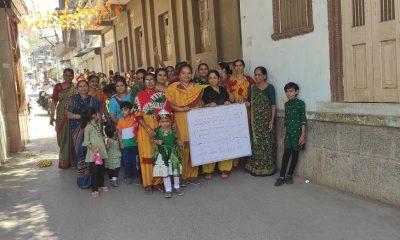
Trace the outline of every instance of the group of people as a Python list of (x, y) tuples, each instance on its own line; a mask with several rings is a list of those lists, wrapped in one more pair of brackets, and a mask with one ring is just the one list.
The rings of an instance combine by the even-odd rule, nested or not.
[[(232, 171), (242, 165), (253, 176), (272, 176), (276, 171), (276, 142), (275, 137), (276, 99), (274, 86), (268, 82), (268, 74), (266, 68), (261, 66), (254, 69), (254, 78), (245, 75), (245, 62), (240, 59), (233, 62), (233, 72), (229, 63), (219, 63), (215, 70), (211, 70), (206, 63), (199, 63), (196, 72), (188, 62), (181, 62), (174, 66), (163, 66), (157, 69), (152, 68), (130, 71), (124, 77), (110, 70), (108, 78), (101, 74), (85, 74), (75, 78), (73, 69), (64, 69), (63, 76), (64, 81), (55, 85), (52, 100), (50, 124), (55, 126), (59, 148), (59, 169), (77, 168), (77, 185), (81, 188), (92, 188), (92, 197), (98, 197), (100, 192), (109, 191), (104, 182), (104, 176), (108, 174), (110, 186), (117, 187), (121, 182), (119, 178), (122, 165), (125, 184), (142, 184), (146, 192), (163, 191), (166, 198), (170, 198), (174, 192), (179, 196), (184, 195), (180, 188), (190, 184), (197, 185), (199, 174), (203, 174), (205, 179), (210, 180), (217, 170), (223, 179), (228, 178)], [(229, 159), (219, 162), (196, 167), (191, 166), (187, 114), (190, 110), (203, 107), (213, 107), (235, 103), (243, 103), (247, 105), (253, 156), (240, 159)], [(282, 138), (285, 150), (283, 156), (280, 177), (275, 181), (275, 186), (293, 183), (293, 175), (298, 159), (300, 150), (304, 149), (306, 119), (304, 102), (297, 98), (299, 87), (294, 83), (287, 83), (284, 89), (288, 100), (285, 104), (285, 127)], [(288, 171), (289, 160), (292, 155), (292, 160)], [(213, 134), (207, 131), (203, 134)]]

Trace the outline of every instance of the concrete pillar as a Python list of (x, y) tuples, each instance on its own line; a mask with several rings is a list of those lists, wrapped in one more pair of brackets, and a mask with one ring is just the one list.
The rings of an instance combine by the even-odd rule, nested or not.
[[(20, 83), (19, 87), (24, 88), (23, 80), (18, 78), (23, 78), (20, 67), (14, 63), (9, 25), (9, 16), (6, 9), (0, 9), (0, 26), (4, 26), (0, 28), (0, 78), (1, 84), (0, 99), (2, 99), (4, 108), (3, 109), (4, 113), (2, 113), (6, 120), (7, 133), (6, 133), (9, 151), (14, 153), (23, 150), (27, 141), (28, 135), (26, 106), (21, 106), (21, 104), (26, 104), (25, 96), (20, 96), (20, 105), (18, 101), (17, 82), (19, 79)], [(23, 89), (18, 92), (24, 94)]]

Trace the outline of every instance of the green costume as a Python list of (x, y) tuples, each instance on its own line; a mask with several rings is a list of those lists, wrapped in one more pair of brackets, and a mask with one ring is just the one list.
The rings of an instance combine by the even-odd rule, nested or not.
[(180, 155), (179, 156), (179, 151), (177, 143), (177, 137), (176, 133), (172, 128), (165, 132), (159, 127), (155, 129), (156, 136), (155, 139), (157, 140), (161, 140), (163, 144), (159, 145), (155, 144), (154, 160), (153, 177), (164, 177), (173, 176), (177, 177), (181, 175), (182, 171), (182, 159)]
[(306, 125), (307, 121), (305, 111), (305, 104), (301, 99), (295, 98), (285, 103), (285, 125), (286, 131), (285, 140), (285, 144), (284, 148), (290, 150), (294, 150), (298, 151), (304, 147), (299, 144), (299, 139), (301, 135), (301, 129), (303, 125)]

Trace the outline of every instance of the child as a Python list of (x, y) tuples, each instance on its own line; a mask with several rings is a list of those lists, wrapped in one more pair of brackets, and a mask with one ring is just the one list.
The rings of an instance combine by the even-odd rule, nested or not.
[(104, 164), (98, 164), (94, 162), (95, 154), (98, 153), (102, 159), (107, 159), (108, 157), (104, 140), (99, 124), (100, 120), (100, 113), (96, 109), (92, 107), (88, 107), (82, 112), (81, 117), (81, 127), (84, 128), (84, 140), (81, 146), (87, 147), (88, 151), (87, 150), (85, 162), (90, 163), (91, 182), (92, 194), (93, 198), (99, 197), (99, 189), (105, 192), (108, 191), (108, 188), (104, 186)]
[[(284, 143), (284, 152), (282, 160), (282, 164), (280, 173), (280, 177), (275, 181), (275, 186), (280, 186), (285, 183), (288, 184), (293, 184), (293, 175), (298, 159), (300, 150), (304, 149), (305, 140), (306, 124), (307, 121), (305, 111), (305, 103), (301, 100), (297, 98), (299, 91), (299, 86), (293, 82), (289, 82), (284, 88), (288, 100), (285, 104), (285, 119), (282, 142)], [(288, 172), (286, 176), (286, 173), (288, 164), (290, 156), (292, 156), (292, 161)]]
[(172, 191), (171, 176), (173, 176), (174, 182), (174, 187), (175, 191), (178, 196), (182, 196), (184, 192), (180, 191), (180, 186), (179, 179), (182, 172), (182, 160), (180, 157), (177, 142), (177, 137), (176, 132), (172, 129), (171, 124), (171, 116), (169, 112), (164, 109), (158, 113), (159, 122), (159, 126), (155, 130), (156, 135), (155, 138), (155, 150), (154, 155), (155, 161), (153, 171), (153, 177), (163, 177), (164, 184), (165, 190), (165, 198), (172, 198)]
[(120, 106), (122, 117), (117, 123), (118, 135), (120, 146), (121, 151), (124, 164), (125, 174), (125, 184), (132, 184), (132, 172), (134, 176), (136, 184), (140, 184), (140, 173), (138, 165), (136, 160), (138, 155), (138, 151), (137, 142), (135, 138), (136, 133), (138, 126), (134, 116), (131, 112), (132, 105), (129, 101), (125, 101), (120, 104)]
[(110, 181), (110, 184), (114, 187), (118, 187), (118, 178), (121, 162), (121, 151), (120, 151), (118, 139), (115, 133), (116, 131), (115, 127), (113, 125), (109, 125), (105, 127), (105, 133), (107, 137), (106, 140), (107, 153), (108, 157), (105, 162), (105, 167), (108, 173)]

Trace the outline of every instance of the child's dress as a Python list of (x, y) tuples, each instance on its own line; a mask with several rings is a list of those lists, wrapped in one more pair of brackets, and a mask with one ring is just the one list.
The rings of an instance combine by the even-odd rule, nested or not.
[[(89, 123), (86, 127), (84, 131), (84, 140), (82, 144), (82, 146), (86, 147), (90, 144), (92, 145), (92, 149), (94, 149), (98, 148), (100, 156), (103, 160), (107, 159), (108, 157), (104, 140), (104, 138), (100, 130), (100, 125), (96, 124)], [(86, 156), (85, 162), (89, 162), (89, 163), (94, 161), (94, 155), (92, 151), (87, 151)]]
[(177, 177), (181, 175), (182, 171), (182, 159), (179, 153), (177, 142), (177, 136), (175, 131), (171, 127), (166, 133), (159, 127), (155, 129), (156, 136), (155, 139), (162, 141), (162, 145), (155, 144), (155, 150), (154, 155), (155, 163), (154, 161), (153, 176), (156, 177), (165, 177), (172, 176)]
[(121, 152), (119, 147), (119, 143), (117, 140), (109, 138), (107, 138), (106, 141), (110, 144), (107, 150), (108, 157), (105, 161), (105, 168), (109, 169), (114, 170), (117, 168), (120, 168), (121, 162)]

